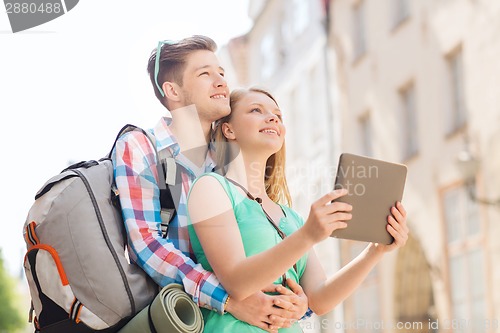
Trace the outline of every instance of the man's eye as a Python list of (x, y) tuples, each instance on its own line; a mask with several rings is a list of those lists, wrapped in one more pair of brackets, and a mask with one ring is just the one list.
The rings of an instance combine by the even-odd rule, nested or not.
[(222, 72), (218, 74), (221, 74), (219, 75), (223, 77), (226, 75), (224, 74), (226, 73)]
[(199, 76), (205, 75), (209, 75), (209, 73), (207, 72), (202, 72), (202, 74), (201, 72)]

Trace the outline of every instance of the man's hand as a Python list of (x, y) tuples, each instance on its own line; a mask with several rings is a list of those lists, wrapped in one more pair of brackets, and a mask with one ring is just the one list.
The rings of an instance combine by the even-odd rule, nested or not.
[(290, 301), (294, 306), (288, 310), (295, 314), (293, 314), (293, 318), (296, 321), (300, 320), (305, 314), (308, 309), (308, 299), (301, 286), (292, 279), (286, 279), (289, 290), (280, 285), (278, 286), (277, 291), (284, 295), (287, 291), (289, 294), (291, 289), (291, 298)]
[[(241, 301), (230, 299), (227, 306), (226, 311), (230, 313), (236, 318), (249, 324), (260, 328), (269, 332), (277, 332), (279, 328), (287, 328), (302, 317), (308, 309), (308, 303), (307, 298), (299, 284), (287, 278), (288, 284), (292, 291), (280, 285), (270, 285), (263, 290)], [(264, 292), (279, 293), (278, 295), (268, 295)]]

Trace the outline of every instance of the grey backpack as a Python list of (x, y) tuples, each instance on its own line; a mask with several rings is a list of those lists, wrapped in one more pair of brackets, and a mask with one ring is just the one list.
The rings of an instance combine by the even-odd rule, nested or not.
[[(110, 152), (106, 157), (97, 161), (92, 160), (78, 163), (67, 168), (47, 182), (36, 195), (34, 203), (29, 211), (24, 228), (24, 235), (27, 247), (24, 266), (32, 301), (30, 321), (34, 310), (36, 316), (34, 320), (35, 332), (116, 332), (137, 313), (149, 304), (159, 292), (158, 287), (139, 266), (129, 261), (126, 246), (127, 242), (117, 192), (114, 186), (114, 178)], [(144, 131), (132, 125), (126, 125), (119, 133), (115, 141), (123, 134), (131, 130), (139, 130), (148, 135)]]

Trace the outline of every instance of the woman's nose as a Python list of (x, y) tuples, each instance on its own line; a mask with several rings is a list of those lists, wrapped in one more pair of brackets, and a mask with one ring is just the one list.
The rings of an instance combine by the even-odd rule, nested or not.
[(273, 114), (269, 114), (271, 115), (268, 115), (267, 120), (269, 122), (278, 122), (279, 119), (277, 115)]

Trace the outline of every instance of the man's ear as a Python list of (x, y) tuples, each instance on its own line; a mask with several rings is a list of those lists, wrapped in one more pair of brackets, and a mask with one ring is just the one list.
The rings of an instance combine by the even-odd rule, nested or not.
[(229, 140), (233, 140), (236, 138), (234, 133), (230, 124), (226, 122), (222, 124), (222, 132), (225, 137)]
[(165, 94), (165, 98), (176, 102), (180, 101), (181, 98), (180, 93), (181, 89), (179, 89), (180, 87), (174, 82), (165, 81), (162, 86), (163, 91)]

